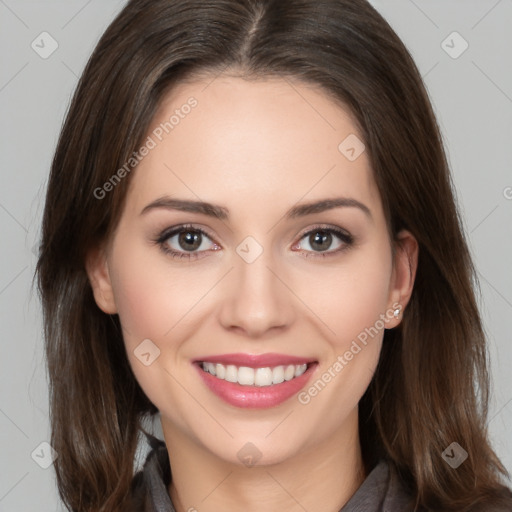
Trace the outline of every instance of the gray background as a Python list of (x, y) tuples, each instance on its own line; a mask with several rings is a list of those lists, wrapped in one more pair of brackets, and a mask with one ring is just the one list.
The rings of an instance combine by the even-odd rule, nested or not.
[[(53, 151), (70, 96), (87, 59), (101, 34), (125, 1), (102, 0), (0, 0), (0, 83), (1, 133), (0, 226), (0, 321), (1, 351), (0, 366), (0, 511), (62, 511), (57, 499), (52, 468), (44, 469), (39, 465), (49, 461), (50, 451), (39, 443), (49, 440), (47, 390), (42, 346), (40, 306), (32, 282), (36, 259), (33, 249), (38, 237), (46, 181)], [(374, 4), (394, 28), (410, 50), (423, 75), (443, 132), (468, 238), (479, 274), (482, 293), (480, 303), (489, 340), (494, 388), (491, 404), (489, 428), (495, 448), (508, 469), (512, 473), (512, 391), (510, 371), (512, 364), (512, 272), (510, 268), (512, 246), (512, 0), (373, 0)], [(42, 46), (40, 34), (47, 31), (58, 44), (57, 50), (45, 60), (30, 47), (33, 41)], [(458, 57), (465, 40), (470, 47)], [(43, 52), (51, 48), (49, 39), (45, 39)]]

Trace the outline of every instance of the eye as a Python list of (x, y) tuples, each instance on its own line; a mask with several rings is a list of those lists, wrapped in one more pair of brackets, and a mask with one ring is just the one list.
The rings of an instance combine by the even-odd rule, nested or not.
[[(197, 259), (204, 252), (221, 250), (220, 246), (211, 240), (210, 235), (202, 229), (191, 225), (181, 225), (164, 230), (155, 241), (165, 253), (174, 258), (180, 259), (185, 258), (189, 260)], [(350, 248), (354, 242), (354, 238), (347, 232), (338, 228), (319, 226), (305, 232), (300, 238), (299, 242), (292, 246), (292, 250), (301, 250), (305, 252), (304, 257), (325, 257), (334, 255)], [(302, 247), (302, 239), (306, 242), (306, 247)]]
[[(331, 256), (347, 249), (353, 245), (354, 239), (349, 233), (338, 228), (319, 226), (309, 230), (303, 234), (299, 242), (292, 247), (292, 249), (301, 249), (306, 251), (305, 257), (314, 257), (318, 256), (322, 257)], [(305, 248), (300, 242), (305, 239)], [(333, 249), (333, 244), (335, 245)]]
[(189, 225), (183, 225), (167, 229), (160, 234), (156, 241), (163, 251), (175, 258), (183, 258), (194, 259), (198, 257), (198, 253), (210, 250), (217, 250), (221, 247), (212, 242), (208, 234), (202, 229)]

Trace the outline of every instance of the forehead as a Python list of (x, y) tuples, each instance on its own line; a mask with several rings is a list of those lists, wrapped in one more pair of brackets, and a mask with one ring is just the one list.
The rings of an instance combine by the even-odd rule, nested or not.
[(348, 150), (361, 151), (362, 137), (350, 112), (318, 88), (296, 81), (278, 78), (250, 81), (237, 77), (222, 76), (180, 84), (168, 93), (150, 124), (147, 136), (151, 138), (153, 147), (141, 161), (136, 169), (131, 188), (132, 200), (142, 207), (144, 202), (166, 194), (224, 204), (246, 211), (272, 205), (289, 206), (301, 200), (307, 201), (342, 195), (374, 203), (380, 200), (365, 150), (355, 160)]

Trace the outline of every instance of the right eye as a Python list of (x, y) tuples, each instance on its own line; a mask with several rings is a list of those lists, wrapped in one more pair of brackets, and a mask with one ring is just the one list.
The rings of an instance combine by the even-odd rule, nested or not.
[(199, 253), (209, 250), (219, 250), (220, 246), (212, 241), (213, 248), (208, 249), (208, 244), (205, 239), (211, 240), (209, 235), (203, 229), (189, 225), (182, 225), (166, 229), (161, 233), (156, 241), (165, 253), (169, 254), (174, 258), (179, 258), (196, 259)]

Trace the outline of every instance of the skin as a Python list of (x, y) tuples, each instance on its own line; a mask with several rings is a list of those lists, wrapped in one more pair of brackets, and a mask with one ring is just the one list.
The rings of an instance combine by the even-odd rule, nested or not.
[[(339, 511), (365, 479), (358, 432), (358, 402), (368, 386), (379, 360), (383, 329), (307, 404), (298, 403), (296, 395), (279, 406), (262, 410), (241, 409), (224, 403), (205, 386), (190, 361), (200, 356), (237, 352), (256, 354), (275, 352), (316, 359), (319, 363), (308, 387), (335, 363), (362, 331), (399, 302), (403, 311), (411, 295), (417, 263), (418, 246), (413, 236), (405, 230), (399, 234), (394, 261), (381, 202), (366, 152), (350, 162), (337, 147), (350, 134), (360, 135), (351, 114), (317, 88), (283, 79), (247, 81), (235, 76), (223, 76), (180, 84), (167, 95), (155, 117), (148, 134), (193, 95), (199, 104), (145, 157), (134, 172), (119, 225), (107, 245), (90, 252), (87, 268), (98, 306), (106, 313), (119, 314), (130, 364), (143, 390), (158, 408), (174, 476), (169, 491), (176, 510), (225, 511)], [(204, 237), (197, 260), (174, 259), (153, 242), (164, 229), (186, 223), (205, 229), (212, 236)], [(144, 207), (165, 195), (175, 198), (207, 201), (229, 209), (229, 220), (220, 220), (201, 214), (158, 208), (140, 214)], [(356, 207), (342, 207), (289, 220), (283, 216), (294, 205), (341, 196), (355, 199), (370, 208), (371, 217)], [(353, 235), (355, 244), (335, 254), (345, 244), (334, 235), (326, 257), (312, 247), (308, 231), (317, 226), (342, 228)], [(150, 366), (142, 365), (133, 352), (143, 339), (151, 339), (161, 354)], [(251, 264), (243, 260), (235, 249), (249, 235), (261, 245), (263, 253)], [(262, 453), (256, 465), (247, 468), (236, 454), (249, 441)], [(166, 242), (173, 249), (188, 254), (176, 236)], [(386, 328), (395, 328), (403, 315), (386, 323)]]

